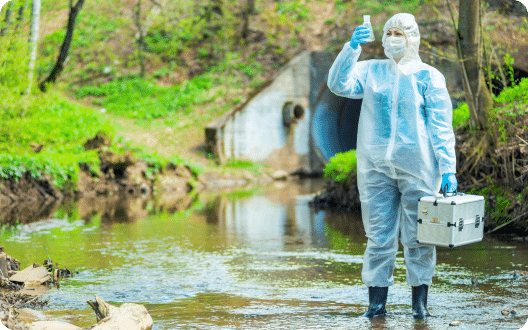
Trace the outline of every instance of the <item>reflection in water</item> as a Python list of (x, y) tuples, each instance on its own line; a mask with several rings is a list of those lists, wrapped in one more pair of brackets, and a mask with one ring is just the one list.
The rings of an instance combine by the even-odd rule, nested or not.
[(278, 250), (283, 249), (294, 240), (298, 243), (313, 246), (326, 246), (324, 213), (318, 215), (307, 205), (307, 199), (301, 197), (299, 201), (294, 197), (282, 204), (273, 203), (265, 196), (256, 196), (245, 200), (236, 199), (230, 201), (225, 197), (221, 203), (222, 207), (219, 211), (218, 222), (219, 228), (231, 234), (248, 246), (256, 248)]
[[(367, 290), (361, 282), (362, 255), (366, 241), (359, 215), (316, 211), (308, 206), (311, 195), (321, 187), (321, 182), (308, 180), (270, 187), (248, 198), (220, 195), (200, 196), (201, 201), (194, 211), (176, 213), (126, 210), (137, 204), (125, 204), (114, 211), (97, 210), (89, 207), (68, 211), (70, 225), (38, 231), (29, 231), (22, 236), (7, 237), (6, 248), (10, 254), (26, 263), (46, 259), (45, 246), (50, 252), (51, 258), (79, 271), (78, 275), (61, 283), (61, 289), (50, 291), (51, 306), (47, 313), (85, 327), (93, 323), (93, 313), (85, 303), (96, 294), (111, 302), (137, 302), (146, 304), (155, 321), (155, 329), (384, 329), (445, 329), (452, 320), (462, 320), (458, 329), (516, 329), (523, 325), (528, 317), (528, 279), (511, 277), (513, 270), (528, 270), (528, 246), (521, 244), (506, 246), (489, 240), (463, 248), (438, 250), (438, 267), (430, 293), (430, 311), (437, 316), (422, 322), (414, 321), (410, 312), (411, 290), (405, 282), (403, 256), (399, 253), (395, 275), (396, 285), (389, 290), (388, 315), (372, 320), (357, 317), (365, 311), (368, 301)], [(516, 309), (516, 316), (505, 317), (499, 312), (505, 308)], [(94, 213), (107, 215), (87, 221), (77, 221)], [(155, 203), (137, 208), (143, 210), (156, 209)], [(471, 278), (479, 277), (479, 285), (472, 286)]]
[(33, 221), (51, 216), (55, 210), (60, 206), (60, 202), (56, 200), (42, 200), (22, 202), (16, 203), (0, 208), (0, 224), (15, 225), (18, 223), (28, 223)]

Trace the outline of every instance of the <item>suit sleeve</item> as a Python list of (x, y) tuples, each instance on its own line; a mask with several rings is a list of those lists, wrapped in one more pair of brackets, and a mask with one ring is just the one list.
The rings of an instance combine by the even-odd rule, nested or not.
[(346, 43), (334, 62), (329, 71), (327, 84), (329, 89), (335, 94), (339, 96), (356, 99), (363, 98), (364, 90), (367, 76), (368, 66), (368, 61), (357, 61), (361, 53), (361, 45), (355, 50), (347, 43)]
[(446, 87), (445, 77), (436, 69), (431, 72), (430, 81), (428, 82), (424, 97), (425, 102), (426, 125), (439, 167), (440, 175), (447, 173), (456, 173), (455, 138), (452, 125), (452, 103)]

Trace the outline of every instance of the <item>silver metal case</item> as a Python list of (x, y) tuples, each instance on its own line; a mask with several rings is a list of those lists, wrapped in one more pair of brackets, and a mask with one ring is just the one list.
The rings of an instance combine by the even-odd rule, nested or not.
[(485, 207), (484, 206), (484, 197), (482, 196), (458, 193), (454, 195), (446, 197), (429, 196), (420, 198), (418, 205), (417, 242), (423, 244), (428, 244), (447, 247), (455, 247), (481, 241), (483, 237), (484, 224), (483, 220)]

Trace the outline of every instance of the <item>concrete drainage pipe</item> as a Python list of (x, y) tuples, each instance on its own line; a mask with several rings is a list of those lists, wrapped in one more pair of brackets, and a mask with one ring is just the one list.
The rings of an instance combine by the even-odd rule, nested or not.
[(350, 99), (337, 96), (330, 91), (325, 84), (321, 90), (313, 108), (313, 116), (311, 124), (311, 143), (314, 150), (320, 161), (326, 164), (331, 157), (339, 152), (344, 152), (356, 148), (357, 132), (357, 128), (362, 100), (360, 99)]

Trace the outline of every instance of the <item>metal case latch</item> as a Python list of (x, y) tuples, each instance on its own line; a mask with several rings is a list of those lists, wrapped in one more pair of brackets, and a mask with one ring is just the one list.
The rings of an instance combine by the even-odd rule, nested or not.
[(481, 221), (480, 216), (481, 215), (476, 215), (475, 228), (478, 228), (480, 224)]
[(463, 230), (464, 222), (464, 221), (461, 217), (459, 220), (459, 232)]

